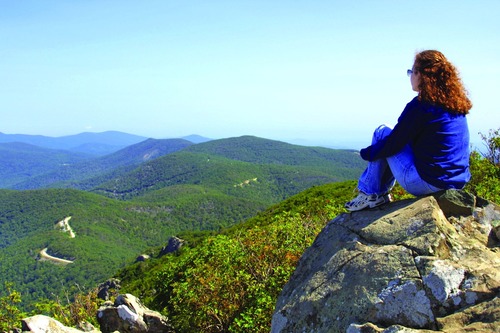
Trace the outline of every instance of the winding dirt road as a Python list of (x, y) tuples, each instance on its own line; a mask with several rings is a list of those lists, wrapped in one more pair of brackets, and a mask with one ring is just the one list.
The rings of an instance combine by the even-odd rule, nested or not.
[[(73, 261), (60, 258), (52, 256), (48, 254), (47, 253), (48, 248), (45, 248), (40, 251), (40, 260), (46, 260), (51, 261), (58, 264), (64, 264), (64, 265), (68, 264), (73, 263)], [(76, 235), (73, 230), (69, 224), (69, 220), (71, 219), (71, 215), (62, 220), (57, 223), (57, 227), (61, 229), (61, 231), (69, 233), (70, 238), (74, 238), (77, 236)]]
[(73, 261), (60, 258), (52, 256), (46, 253), (48, 248), (44, 248), (44, 249), (40, 251), (40, 260), (46, 260), (51, 261), (55, 263), (62, 264), (66, 265), (67, 264), (73, 263)]

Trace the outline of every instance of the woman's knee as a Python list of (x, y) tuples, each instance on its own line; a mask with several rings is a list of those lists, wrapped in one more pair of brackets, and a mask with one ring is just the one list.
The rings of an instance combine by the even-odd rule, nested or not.
[(391, 126), (386, 124), (383, 124), (381, 125), (375, 129), (373, 136), (374, 141), (378, 141), (381, 140), (390, 134), (392, 130), (392, 128)]

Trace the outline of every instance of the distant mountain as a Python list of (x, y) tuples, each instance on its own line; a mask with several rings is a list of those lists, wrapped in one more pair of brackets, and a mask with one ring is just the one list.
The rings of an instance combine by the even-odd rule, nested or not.
[(301, 146), (279, 141), (252, 136), (241, 136), (241, 137), (221, 139), (208, 142), (190, 147), (185, 151), (209, 154), (213, 154), (224, 157), (241, 161), (262, 164), (297, 165), (320, 166), (326, 162), (333, 162), (340, 167), (351, 167), (354, 155), (358, 159), (359, 157), (354, 150), (334, 149), (319, 147)]
[(96, 133), (86, 132), (74, 135), (57, 137), (53, 137), (38, 135), (12, 134), (8, 134), (0, 133), (0, 143), (15, 142), (22, 142), (37, 146), (54, 149), (61, 149), (98, 155), (103, 155), (111, 153), (130, 145), (146, 140), (148, 138), (116, 131), (105, 131), (107, 132)]
[(249, 198), (261, 202), (274, 203), (312, 186), (331, 182), (356, 179), (366, 165), (355, 152), (317, 147), (306, 147), (293, 145), (278, 141), (249, 136), (216, 140), (190, 146), (182, 151), (162, 157), (141, 165), (133, 171), (116, 176), (96, 187), (94, 192), (121, 199), (132, 199), (169, 186), (186, 185), (200, 185), (218, 190), (222, 193), (242, 198)]
[(213, 140), (213, 139), (208, 138), (192, 134), (194, 135), (190, 135), (182, 137), (184, 139), (192, 142), (196, 144), (198, 143), (202, 143), (207, 142)]
[(63, 150), (59, 150), (44, 148), (25, 143), (16, 142), (10, 143), (0, 143), (0, 188), (7, 188), (17, 183), (45, 173), (49, 171), (75, 164), (80, 162), (89, 160), (92, 156), (87, 155), (83, 153), (77, 153)]
[(96, 158), (80, 163), (61, 165), (56, 169), (54, 168), (49, 172), (27, 179), (23, 182), (19, 182), (10, 188), (23, 190), (52, 187), (68, 187), (80, 189), (87, 189), (93, 186), (91, 181), (83, 181), (87, 179), (94, 178), (100, 179), (114, 170), (128, 171), (145, 162), (183, 149), (193, 144), (192, 142), (182, 139), (147, 139), (145, 141), (129, 146), (109, 155)]

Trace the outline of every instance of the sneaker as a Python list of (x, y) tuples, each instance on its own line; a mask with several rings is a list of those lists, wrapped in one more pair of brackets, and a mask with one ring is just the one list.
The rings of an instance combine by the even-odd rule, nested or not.
[(368, 195), (360, 191), (357, 197), (345, 204), (345, 208), (350, 211), (357, 211), (362, 210), (368, 208), (373, 208), (392, 201), (392, 196), (388, 193), (381, 195), (374, 194)]

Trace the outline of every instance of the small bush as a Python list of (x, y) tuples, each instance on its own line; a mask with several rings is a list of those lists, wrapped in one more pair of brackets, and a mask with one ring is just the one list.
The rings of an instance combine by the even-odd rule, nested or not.
[(84, 322), (90, 323), (98, 328), (99, 326), (96, 316), (97, 311), (101, 302), (101, 301), (97, 296), (97, 288), (86, 293), (80, 293), (75, 296), (73, 301), (68, 301), (65, 305), (58, 297), (56, 301), (52, 300), (47, 300), (40, 302), (35, 305), (37, 311), (52, 317), (62, 323), (63, 325), (71, 327), (77, 327)]
[(477, 152), (472, 152), (470, 156), (470, 162), (471, 180), (466, 186), (465, 190), (479, 197), (492, 201), (496, 203), (500, 203), (500, 166), (494, 164), (488, 159), (483, 157)]
[(4, 286), (5, 286), (6, 295), (0, 298), (0, 331), (2, 332), (11, 330), (15, 328), (19, 328), (21, 323), (22, 318), (26, 315), (17, 307), (21, 302), (21, 294), (13, 289), (13, 283), (9, 282), (5, 282)]

